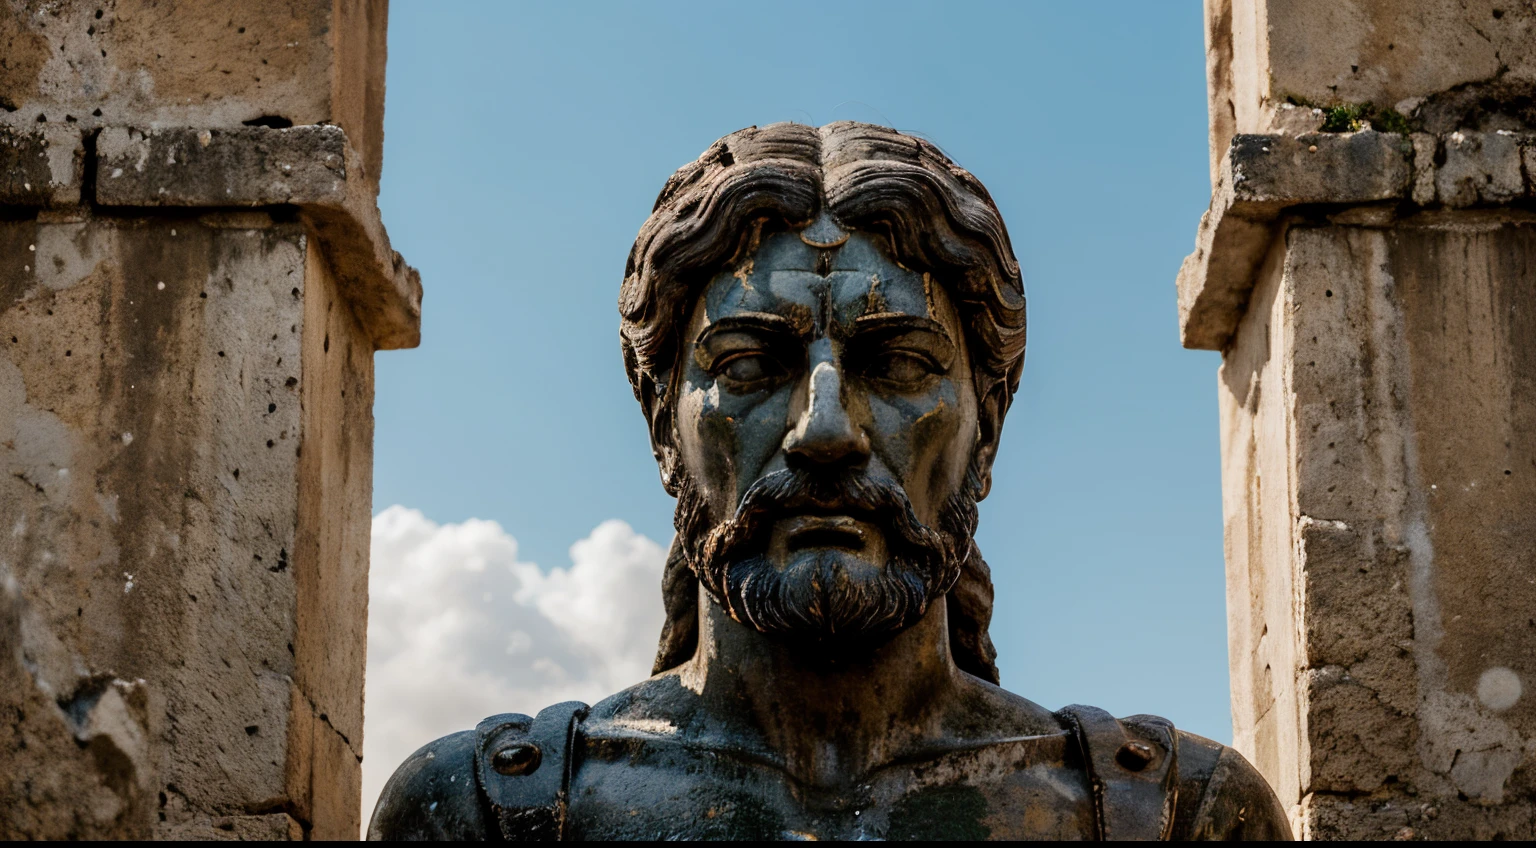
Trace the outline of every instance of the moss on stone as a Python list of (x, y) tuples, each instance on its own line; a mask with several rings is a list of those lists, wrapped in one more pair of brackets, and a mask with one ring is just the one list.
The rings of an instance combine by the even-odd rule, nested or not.
[(1325, 118), (1319, 129), (1321, 132), (1336, 133), (1354, 132), (1368, 128), (1383, 132), (1407, 134), (1415, 130), (1411, 119), (1391, 107), (1379, 108), (1371, 103), (1337, 103), (1325, 105), (1292, 95), (1287, 97), (1286, 101), (1298, 107), (1321, 109)]

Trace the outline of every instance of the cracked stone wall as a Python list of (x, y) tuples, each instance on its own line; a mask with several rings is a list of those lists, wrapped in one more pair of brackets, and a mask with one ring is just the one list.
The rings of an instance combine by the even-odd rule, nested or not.
[(0, 1), (0, 838), (356, 838), (359, 828), (372, 433), (373, 352), (415, 345), (419, 325), (420, 280), (389, 247), (374, 204), (382, 136), (383, 4), (308, 2), (46, 4)]
[[(1305, 838), (1536, 838), (1536, 529), (1536, 213), (1536, 120), (1536, 9), (1529, 3), (1454, 2), (1301, 4), (1284, 0), (1208, 0), (1207, 13), (1215, 193), (1197, 245), (1179, 279), (1185, 345), (1222, 350), (1219, 393), (1235, 744), (1269, 778)], [(1409, 124), (1378, 133), (1364, 121), (1341, 134), (1319, 132), (1329, 108), (1394, 107)]]

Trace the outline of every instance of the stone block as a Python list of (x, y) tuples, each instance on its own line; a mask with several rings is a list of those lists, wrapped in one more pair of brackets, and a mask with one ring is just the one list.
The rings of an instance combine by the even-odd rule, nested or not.
[(1222, 162), (1209, 210), (1202, 216), (1194, 250), (1183, 262), (1177, 281), (1181, 337), (1184, 347), (1221, 350), (1227, 345), (1251, 293), (1257, 265), (1277, 233), (1276, 223), (1283, 210), (1304, 205), (1340, 206), (1398, 200), (1408, 195), (1412, 181), (1412, 144), (1397, 134), (1364, 131), (1346, 134), (1316, 134), (1294, 137), (1278, 135), (1236, 135)]
[(61, 206), (79, 204), (81, 197), (84, 149), (80, 132), (72, 127), (46, 126), (15, 129), (0, 126), (0, 204), (20, 206)]
[(110, 206), (262, 206), (294, 204), (341, 203), (345, 196), (347, 139), (341, 128), (330, 126), (304, 126), (286, 129), (246, 128), (231, 130), (182, 128), (142, 131), (120, 127), (103, 128), (97, 137), (96, 202)]
[[(1529, 504), (1536, 501), (1536, 461), (1517, 434), (1536, 426), (1536, 385), (1527, 378), (1536, 311), (1524, 282), (1536, 274), (1536, 219), (1515, 210), (1496, 213), (1424, 212), (1365, 227), (1292, 223), (1272, 249), (1284, 255), (1277, 284), (1273, 270), (1258, 273), (1254, 300), (1223, 360), (1223, 439), (1230, 609), (1240, 588), (1247, 610), (1232, 613), (1235, 739), (1290, 801), (1305, 800), (1303, 818), (1313, 835), (1374, 835), (1386, 823), (1421, 834), (1528, 833), (1536, 754), (1536, 709), (1527, 696), (1536, 631), (1527, 612), (1536, 599), (1528, 574)], [(1418, 797), (1448, 812), (1439, 820), (1403, 818), (1401, 805)], [(1284, 692), (1286, 668), (1301, 677), (1295, 697)], [(1272, 645), (1276, 635), (1298, 646), (1290, 659)], [(1303, 731), (1294, 745), (1285, 738), (1287, 726)], [(1354, 799), (1348, 807), (1329, 806), (1338, 795)]]
[[(324, 828), (358, 829), (357, 753), (361, 743), (361, 649), (363, 640), (366, 552), (342, 526), (367, 516), (372, 352), (304, 225), (248, 212), (195, 217), (9, 221), (0, 225), (0, 508), (9, 525), (0, 538), (0, 578), (27, 607), (2, 628), (15, 686), (0, 687), (0, 712), (28, 716), (15, 730), (39, 752), (100, 749), (113, 767), (79, 765), (88, 776), (77, 793), (36, 780), (36, 770), (0, 771), (0, 802), (36, 813), (14, 819), (17, 835), (142, 836), (233, 815), (243, 833), (275, 809), (325, 810)], [(297, 784), (290, 741), (319, 722), (330, 735), (314, 742), (325, 779)], [(324, 479), (328, 512), (301, 489), (312, 477)], [(331, 730), (331, 714), (351, 731)]]
[(1458, 131), (1448, 135), (1442, 142), (1443, 162), (1437, 166), (1434, 177), (1437, 198), (1443, 204), (1454, 207), (1465, 207), (1480, 204), (1504, 204), (1520, 198), (1525, 192), (1520, 147), (1513, 133), (1505, 132), (1487, 133)]
[[(1180, 276), (1181, 327), (1186, 346), (1220, 348), (1223, 483), (1235, 745), (1255, 759), (1308, 839), (1529, 839), (1536, 835), (1536, 711), (1528, 692), (1536, 649), (1536, 583), (1529, 578), (1536, 462), (1523, 435), (1536, 429), (1536, 306), (1528, 284), (1536, 275), (1536, 216), (1529, 212), (1536, 117), (1536, 6), (1491, 2), (1212, 0), (1206, 3), (1214, 197)], [(1349, 144), (1346, 133), (1312, 147), (1319, 118), (1410, 127), (1380, 159), (1354, 155), (1329, 173), (1298, 164)]]
[(1288, 132), (1296, 104), (1312, 107), (1373, 105), (1416, 115), (1433, 131), (1514, 129), (1496, 125), (1501, 118), (1519, 123), (1514, 114), (1503, 116), (1490, 102), (1518, 103), (1536, 81), (1536, 10), (1525, 4), (1486, 0), (1450, 3), (1413, 0), (1340, 0), (1321, 5), (1305, 0), (1210, 0), (1206, 1), (1206, 40), (1213, 182), (1219, 159), (1235, 134)]
[[(1352, 528), (1343, 521), (1319, 520), (1303, 515), (1298, 522), (1298, 563), (1302, 571), (1300, 612), (1307, 667), (1339, 667), (1348, 671), (1376, 657), (1395, 661), (1406, 657), (1412, 636), (1411, 603), (1404, 580), (1409, 576), (1403, 554), (1386, 546), (1385, 540), (1371, 533), (1371, 527)], [(1413, 700), (1411, 680), (1383, 681), (1383, 685), (1409, 684), (1409, 692), (1393, 699), (1405, 707)], [(1411, 674), (1412, 661), (1393, 663)]]
[(99, 131), (93, 192), (100, 206), (137, 208), (160, 206), (231, 207), (297, 206), (303, 219), (320, 239), (333, 275), (376, 350), (406, 348), (418, 345), (422, 291), (419, 275), (392, 249), (375, 201), (376, 186), (363, 176), (363, 167), (341, 128), (326, 126), (309, 126), (278, 130), (264, 128), (145, 130), (116, 127)]
[(1302, 643), (1295, 611), (1297, 573), (1289, 555), (1295, 548), (1295, 523), (1291, 516), (1291, 465), (1285, 442), (1291, 414), (1286, 393), (1275, 388), (1286, 381), (1286, 359), (1281, 355), (1293, 306), (1284, 285), (1284, 250), (1277, 244), (1260, 266), (1253, 297), (1221, 366), (1218, 388), (1223, 480), (1242, 479), (1244, 487), (1224, 487), (1223, 506), (1234, 745), (1256, 765), (1282, 799), (1299, 797), (1301, 778), (1296, 752), (1304, 742), (1298, 735), (1297, 649)]
[(1302, 678), (1300, 707), (1305, 718), (1306, 743), (1302, 760), (1304, 793), (1366, 794), (1413, 779), (1418, 764), (1414, 749), (1419, 735), (1411, 712), (1403, 713), (1389, 705), (1375, 688), (1357, 679), (1345, 668), (1336, 665), (1305, 669)]
[(1525, 5), (1486, 0), (1446, 3), (1411, 0), (1343, 0), (1321, 6), (1302, 0), (1257, 0), (1266, 28), (1263, 48), (1263, 89), (1277, 102), (1289, 96), (1316, 102), (1374, 102), (1385, 106), (1511, 73), (1536, 77), (1536, 11)]
[(0, 728), (0, 838), (331, 839), (358, 835), (372, 425), (372, 352), (415, 345), (419, 339), (420, 277), (391, 249), (375, 203), (381, 161), (386, 5), (365, 0), (110, 0), (97, 4), (40, 4), (0, 1), (0, 207), (0, 397)]
[(11, 2), (0, 4), (0, 106), (0, 123), (20, 128), (39, 122), (64, 124), (88, 130), (104, 126), (139, 126), (237, 129), (243, 126), (289, 126), (330, 123), (343, 127), (358, 149), (367, 177), (376, 184), (382, 161), (382, 126), (387, 5), (359, 0), (116, 0), (95, 4), (46, 4)]
[(1325, 211), (1335, 223), (1381, 225), (1414, 210), (1408, 205), (1461, 207), (1507, 205), (1528, 196), (1522, 160), (1530, 149), (1528, 137), (1506, 132), (1455, 132), (1443, 137), (1362, 131), (1338, 134), (1235, 136), (1222, 162), (1210, 208), (1201, 218), (1194, 251), (1185, 259), (1178, 276), (1181, 339), (1185, 347), (1220, 350), (1227, 345), (1252, 288), (1257, 264), (1281, 228), (1281, 216), (1303, 217)]
[(1412, 146), (1402, 135), (1365, 130), (1351, 133), (1313, 133), (1297, 136), (1239, 134), (1234, 137), (1224, 167), (1230, 169), (1231, 204), (1272, 204), (1279, 208), (1310, 203), (1357, 204), (1400, 199), (1410, 185)]
[(314, 710), (360, 760), (363, 720), (361, 692), (366, 654), (365, 629), (357, 624), (367, 620), (369, 547), (372, 506), (373, 348), (319, 250), (310, 249), (305, 275), (311, 286), (306, 302), (302, 381), (307, 390), (302, 423), (307, 448), (299, 463), (299, 531), (295, 542), (294, 565), (298, 589), (297, 626), (309, 636), (296, 655), (295, 680), (313, 704)]

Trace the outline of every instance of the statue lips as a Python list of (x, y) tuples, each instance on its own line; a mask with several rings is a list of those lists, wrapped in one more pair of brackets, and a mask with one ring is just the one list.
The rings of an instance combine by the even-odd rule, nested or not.
[(744, 498), (736, 518), (737, 541), (751, 548), (753, 538), (761, 548), (787, 555), (810, 549), (836, 549), (884, 559), (893, 533), (896, 539), (904, 539), (902, 518), (910, 516), (910, 506), (899, 486), (889, 481), (852, 474), (822, 477), (800, 470), (774, 472), (753, 485)]
[(767, 514), (759, 526), (766, 529), (768, 550), (782, 555), (791, 555), (808, 550), (839, 550), (877, 559), (870, 565), (883, 566), (887, 548), (887, 529), (895, 523), (898, 502), (904, 505), (905, 495), (889, 482), (847, 475), (838, 479), (816, 478), (802, 471), (778, 502), (764, 504)]
[(857, 551), (863, 550), (868, 543), (869, 525), (864, 521), (847, 514), (801, 514), (788, 517), (780, 522), (788, 551), (793, 552), (809, 548), (841, 548)]

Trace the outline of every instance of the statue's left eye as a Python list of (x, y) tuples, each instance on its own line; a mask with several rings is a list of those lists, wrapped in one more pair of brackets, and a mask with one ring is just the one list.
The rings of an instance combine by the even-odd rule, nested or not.
[(869, 373), (874, 378), (902, 384), (910, 384), (917, 383), (935, 372), (935, 367), (927, 358), (908, 351), (890, 351), (875, 358), (870, 364)]

